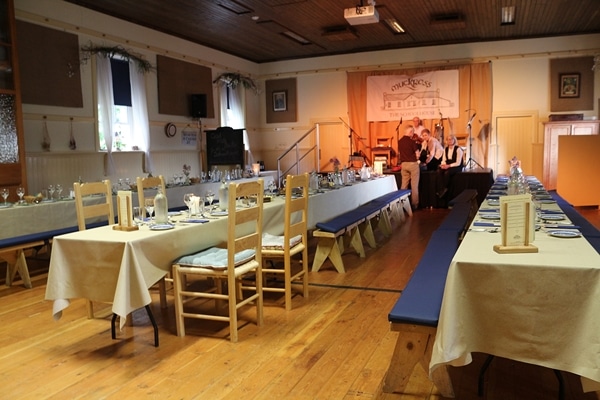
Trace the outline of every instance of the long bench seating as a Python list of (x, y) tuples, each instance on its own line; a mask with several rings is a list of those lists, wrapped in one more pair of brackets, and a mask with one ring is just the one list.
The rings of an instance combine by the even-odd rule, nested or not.
[[(473, 193), (469, 190), (465, 190), (465, 195), (461, 194), (452, 200), (453, 207), (440, 226), (431, 236), (424, 253), (404, 290), (388, 315), (392, 331), (400, 332), (385, 380), (383, 390), (388, 393), (404, 391), (415, 365), (419, 362), (427, 372), (432, 352), (432, 348), (436, 333), (448, 268), (457, 249), (463, 234), (474, 216), (473, 209), (477, 210), (477, 192)], [(455, 397), (445, 368), (439, 368), (432, 379), (444, 397)]]
[(345, 246), (344, 237), (347, 237), (347, 242), (357, 253), (361, 257), (365, 257), (363, 237), (372, 248), (376, 247), (373, 229), (371, 222), (374, 218), (379, 217), (379, 229), (388, 237), (391, 233), (391, 223), (390, 218), (395, 218), (404, 221), (404, 210), (410, 215), (413, 214), (407, 199), (412, 191), (405, 189), (388, 193), (345, 213), (324, 222), (317, 223), (313, 236), (318, 238), (317, 247), (312, 267), (313, 272), (318, 271), (326, 259), (330, 259), (337, 271), (341, 273), (345, 272), (342, 256)]
[(550, 191), (549, 193), (561, 208), (572, 223), (574, 225), (576, 225), (583, 236), (592, 246), (596, 251), (600, 252), (600, 231), (584, 217), (569, 203), (554, 191)]
[[(25, 250), (45, 246), (49, 246), (53, 237), (79, 230), (77, 226), (70, 227), (47, 231), (3, 239), (0, 240), (0, 259), (6, 261), (7, 265), (6, 281), (5, 282), (7, 286), (11, 286), (17, 272), (22, 280), (25, 287), (30, 288), (32, 287), (25, 256)], [(106, 224), (106, 222), (92, 223), (87, 225), (88, 229)]]

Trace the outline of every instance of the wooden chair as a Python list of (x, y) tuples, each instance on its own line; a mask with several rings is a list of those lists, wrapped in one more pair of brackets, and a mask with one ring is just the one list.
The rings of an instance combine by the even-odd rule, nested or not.
[[(145, 207), (145, 194), (144, 189), (156, 189), (157, 192), (159, 187), (166, 196), (166, 187), (164, 179), (162, 175), (155, 177), (137, 177), (136, 180), (138, 196), (138, 203), (139, 207)], [(167, 287), (166, 282), (172, 284), (173, 280), (171, 271), (167, 275), (158, 282), (160, 303), (162, 309), (167, 308), (167, 302), (166, 297)]]
[[(86, 220), (93, 218), (97, 219), (104, 217), (109, 225), (114, 224), (115, 220), (112, 196), (112, 188), (110, 180), (106, 180), (99, 182), (93, 182), (83, 183), (75, 182), (73, 186), (74, 191), (78, 226), (79, 231), (87, 229)], [(103, 195), (105, 199), (104, 203), (84, 205), (83, 198), (92, 195)], [(94, 313), (92, 301), (88, 300), (87, 305), (88, 318), (94, 318)]]
[(160, 175), (156, 177), (137, 177), (136, 179), (138, 195), (138, 203), (140, 207), (144, 207), (145, 201), (145, 196), (144, 189), (155, 189), (158, 191), (159, 187), (166, 196), (166, 187), (164, 179), (162, 175)]
[[(292, 282), (297, 281), (301, 282), (303, 297), (308, 298), (308, 253), (307, 232), (309, 175), (307, 173), (300, 175), (287, 175), (286, 180), (286, 190), (284, 224), (284, 236), (272, 236), (268, 234), (263, 234), (263, 244), (262, 249), (264, 282), (263, 287), (263, 292), (285, 292), (285, 304), (286, 310), (292, 310)], [(279, 286), (270, 284), (269, 275), (282, 276), (284, 281), (283, 287)], [(294, 269), (293, 257), (299, 254), (301, 255), (297, 263), (298, 267)], [(279, 260), (283, 260), (283, 268), (275, 264)]]
[[(254, 301), (257, 327), (263, 325), (262, 261), (261, 254), (264, 185), (262, 178), (255, 181), (229, 184), (228, 219), (228, 238), (226, 247), (213, 247), (195, 254), (182, 257), (174, 262), (173, 270), (175, 301), (176, 327), (178, 336), (185, 336), (184, 318), (191, 318), (229, 322), (230, 341), (238, 342), (238, 309)], [(214, 281), (215, 285), (204, 291), (193, 291), (199, 282), (193, 279), (194, 276)], [(249, 207), (236, 208), (236, 199), (241, 197), (256, 198), (256, 203), (252, 202)], [(207, 301), (215, 300), (214, 314), (207, 308)], [(228, 304), (228, 314), (223, 316), (220, 307), (224, 303)], [(252, 285), (241, 279), (249, 275), (253, 275)], [(204, 298), (205, 302), (195, 301), (193, 306), (198, 307), (192, 310), (190, 301)], [(242, 297), (243, 290), (252, 292), (248, 297)]]

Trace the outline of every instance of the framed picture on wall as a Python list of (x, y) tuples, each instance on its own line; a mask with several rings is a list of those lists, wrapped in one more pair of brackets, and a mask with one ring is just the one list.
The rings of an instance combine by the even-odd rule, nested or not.
[(287, 109), (287, 95), (286, 91), (274, 91), (273, 94), (273, 111), (286, 111)]
[(580, 73), (560, 73), (559, 76), (559, 98), (579, 98), (580, 94)]

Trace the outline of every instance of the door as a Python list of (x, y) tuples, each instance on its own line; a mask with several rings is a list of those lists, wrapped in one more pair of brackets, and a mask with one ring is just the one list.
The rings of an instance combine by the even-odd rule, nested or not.
[(521, 162), (521, 166), (525, 175), (535, 175), (541, 178), (541, 153), (542, 142), (539, 140), (537, 116), (536, 112), (495, 114), (493, 119), (494, 123), (490, 148), (491, 152), (490, 157), (490, 165), (494, 170), (496, 174), (509, 174), (509, 160), (516, 156)]

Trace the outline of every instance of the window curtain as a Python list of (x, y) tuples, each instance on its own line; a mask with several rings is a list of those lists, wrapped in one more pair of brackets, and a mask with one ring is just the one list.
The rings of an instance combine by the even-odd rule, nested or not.
[(150, 151), (150, 139), (147, 106), (147, 101), (145, 85), (145, 74), (138, 71), (137, 63), (129, 62), (129, 68), (131, 87), (132, 113), (132, 132), (139, 144), (140, 149), (145, 153), (144, 159), (143, 172), (148, 173), (153, 173), (153, 166)]
[(250, 146), (249, 138), (246, 130), (245, 129), (245, 112), (244, 101), (245, 89), (239, 86), (235, 88), (229, 88), (223, 84), (220, 91), (221, 115), (221, 126), (228, 126), (234, 129), (244, 129), (243, 134), (243, 138), (244, 148), (247, 153), (247, 163), (251, 165), (254, 161)]
[[(350, 126), (362, 137), (369, 138), (366, 142), (354, 138), (353, 148), (364, 152), (372, 162), (371, 148), (376, 146), (378, 138), (392, 138), (393, 147), (397, 150), (397, 142), (404, 126), (412, 123), (412, 117), (404, 120), (397, 132), (399, 121), (372, 122), (366, 121), (367, 77), (377, 75), (412, 75), (428, 71), (458, 69), (459, 73), (459, 90), (460, 114), (458, 118), (446, 119), (442, 121), (444, 128), (444, 135), (455, 134), (459, 140), (459, 144), (467, 149), (467, 160), (473, 159), (484, 168), (488, 168), (488, 154), (490, 138), (490, 124), (492, 112), (492, 87), (491, 64), (487, 62), (483, 63), (426, 68), (416, 68), (396, 70), (353, 72), (347, 73), (347, 89)], [(467, 123), (475, 111), (476, 115), (471, 124), (472, 155), (469, 152), (469, 139)], [(434, 132), (435, 126), (440, 120), (423, 120), (424, 126)]]
[(112, 134), (113, 119), (112, 114), (113, 96), (111, 67), (109, 57), (96, 57), (97, 84), (98, 100), (98, 106), (99, 122), (101, 125), (101, 129), (104, 133), (105, 141), (107, 148), (107, 154), (105, 158), (104, 175), (107, 176), (114, 174), (116, 169), (114, 163), (112, 152), (113, 135)]

